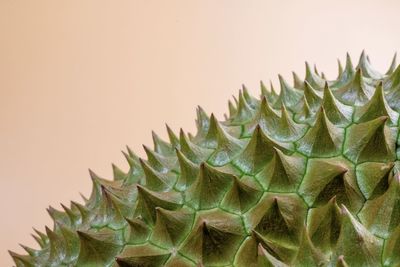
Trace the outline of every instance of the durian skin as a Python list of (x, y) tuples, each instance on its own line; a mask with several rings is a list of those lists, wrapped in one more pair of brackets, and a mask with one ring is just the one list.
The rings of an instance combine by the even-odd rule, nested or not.
[(244, 85), (235, 101), (229, 101), (229, 113), (222, 122), (212, 114), (208, 115), (200, 106), (197, 110), (197, 134), (187, 134), (182, 129), (178, 137), (167, 125), (168, 143), (153, 133), (154, 149), (144, 147), (147, 157), (141, 160), (129, 147), (124, 154), (130, 167), (126, 173), (113, 164), (113, 180), (103, 179), (90, 170), (93, 186), (92, 194), (81, 203), (72, 202), (58, 210), (51, 207), (47, 210), (54, 221), (54, 226), (42, 232), (37, 230), (33, 236), (38, 243), (39, 249), (22, 246), (27, 254), (10, 253), (17, 267), (50, 266), (252, 266), (400, 266), (400, 187), (399, 156), (400, 69), (394, 58), (387, 73), (381, 74), (373, 69), (367, 55), (363, 51), (357, 66), (353, 66), (349, 54), (344, 69), (339, 60), (339, 72), (336, 80), (327, 80), (307, 63), (304, 82), (294, 73), (294, 86), (279, 76), (281, 88), (279, 95), (261, 83), (261, 98), (252, 97)]

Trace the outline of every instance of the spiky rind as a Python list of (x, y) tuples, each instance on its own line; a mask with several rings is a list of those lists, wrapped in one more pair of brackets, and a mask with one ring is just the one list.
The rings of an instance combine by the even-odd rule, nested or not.
[(193, 134), (180, 130), (178, 137), (167, 125), (168, 142), (156, 133), (152, 133), (154, 148), (144, 146), (146, 158), (140, 158), (128, 147), (124, 155), (129, 165), (127, 172), (112, 163), (113, 179), (107, 180), (90, 171), (93, 187), (90, 198), (83, 198), (83, 204), (74, 201), (69, 205), (61, 205), (62, 209), (49, 207), (48, 211), (54, 222), (53, 228), (45, 227), (45, 233), (37, 230), (33, 236), (40, 248), (36, 249), (22, 246), (28, 255), (9, 252), (17, 267), (46, 266), (183, 266), (235, 266), (242, 267), (279, 266), (400, 266), (400, 175), (398, 158), (400, 154), (398, 126), (400, 103), (400, 70), (394, 58), (386, 74), (381, 74), (373, 69), (367, 55), (363, 52), (355, 68), (347, 54), (345, 68), (338, 62), (339, 73), (336, 80), (328, 80), (324, 74), (306, 63), (306, 75), (303, 80), (293, 73), (293, 87), (279, 74), (280, 92), (276, 93), (272, 83), (268, 88), (261, 82), (261, 99), (253, 98), (244, 84), (238, 97), (229, 102), (229, 112), (224, 121), (218, 121), (214, 114), (208, 115), (201, 107), (197, 108), (197, 133)]

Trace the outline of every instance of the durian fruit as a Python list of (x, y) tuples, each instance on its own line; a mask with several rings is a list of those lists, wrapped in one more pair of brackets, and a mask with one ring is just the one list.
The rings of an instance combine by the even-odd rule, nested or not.
[(90, 171), (94, 191), (83, 203), (73, 202), (59, 210), (49, 207), (49, 212), (54, 221), (54, 227), (45, 227), (45, 233), (36, 230), (34, 236), (41, 249), (25, 248), (27, 255), (10, 252), (17, 267), (46, 266), (227, 266), (250, 267), (273, 266), (400, 266), (400, 172), (399, 155), (400, 67), (396, 67), (395, 58), (386, 74), (382, 74), (373, 69), (367, 56), (363, 51), (358, 64), (354, 67), (348, 54), (344, 69), (339, 61), (339, 74), (335, 80), (326, 80), (325, 75), (319, 74), (306, 63), (306, 78), (302, 80), (294, 73), (294, 86), (290, 84), (280, 75), (280, 94), (261, 83), (261, 98), (252, 97), (244, 85), (235, 101), (229, 101), (229, 113), (222, 122), (212, 114), (208, 115), (201, 107), (197, 109), (197, 134), (190, 134), (181, 130), (178, 136), (167, 126), (169, 142), (163, 140), (153, 132), (154, 148), (144, 147), (147, 159), (140, 158), (128, 148), (124, 154), (131, 168), (126, 172), (113, 165), (114, 180), (107, 180)]

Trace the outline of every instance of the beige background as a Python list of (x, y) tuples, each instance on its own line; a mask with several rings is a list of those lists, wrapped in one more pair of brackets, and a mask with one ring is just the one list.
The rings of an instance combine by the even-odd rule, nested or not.
[(331, 77), (336, 76), (336, 57), (343, 59), (348, 50), (356, 61), (363, 47), (367, 50), (375, 66), (385, 72), (394, 52), (400, 45), (400, 1), (186, 1), (89, 1), (34, 1), (0, 0), (0, 213), (0, 266), (8, 266), (12, 263), (5, 250), (10, 249), (22, 252), (17, 243), (33, 245), (31, 225), (41, 230), (51, 222), (44, 208), (51, 204), (58, 208), (60, 203), (79, 199), (79, 191), (88, 196), (91, 186), (87, 168), (91, 168), (104, 177), (111, 177), (110, 163), (114, 162), (127, 168), (120, 151), (127, 144), (143, 155), (141, 144), (151, 144), (151, 129), (165, 137), (164, 122), (168, 123), (176, 132), (180, 127), (194, 131), (195, 108), (198, 104), (222, 118), (228, 98), (244, 83), (257, 96), (259, 79), (276, 81), (276, 76), (279, 72), (289, 79), (291, 69), (304, 75), (304, 60), (315, 62)]

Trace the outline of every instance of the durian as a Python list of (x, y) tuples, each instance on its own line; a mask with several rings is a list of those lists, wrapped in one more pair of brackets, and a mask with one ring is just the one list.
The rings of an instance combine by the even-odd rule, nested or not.
[(244, 85), (238, 97), (229, 102), (229, 113), (222, 121), (198, 107), (196, 120), (197, 134), (185, 133), (182, 129), (178, 136), (167, 126), (169, 143), (153, 133), (154, 149), (145, 146), (146, 159), (140, 158), (129, 148), (124, 153), (130, 167), (126, 173), (113, 164), (114, 180), (107, 180), (90, 171), (93, 187), (90, 197), (84, 199), (84, 203), (72, 202), (58, 210), (52, 207), (48, 209), (55, 226), (45, 228), (45, 233), (35, 230), (34, 236), (40, 248), (36, 249), (22, 246), (27, 255), (10, 252), (17, 267), (48, 266), (183, 266), (236, 266), (241, 267), (282, 266), (400, 266), (400, 171), (399, 156), (400, 69), (394, 58), (387, 73), (382, 74), (372, 68), (367, 55), (363, 52), (355, 68), (348, 54), (343, 68), (339, 60), (339, 72), (336, 80), (327, 80), (307, 63), (305, 80), (293, 73), (294, 82), (292, 86), (280, 75), (280, 92), (276, 93), (272, 85), (268, 88), (261, 81), (261, 98), (253, 98)]

